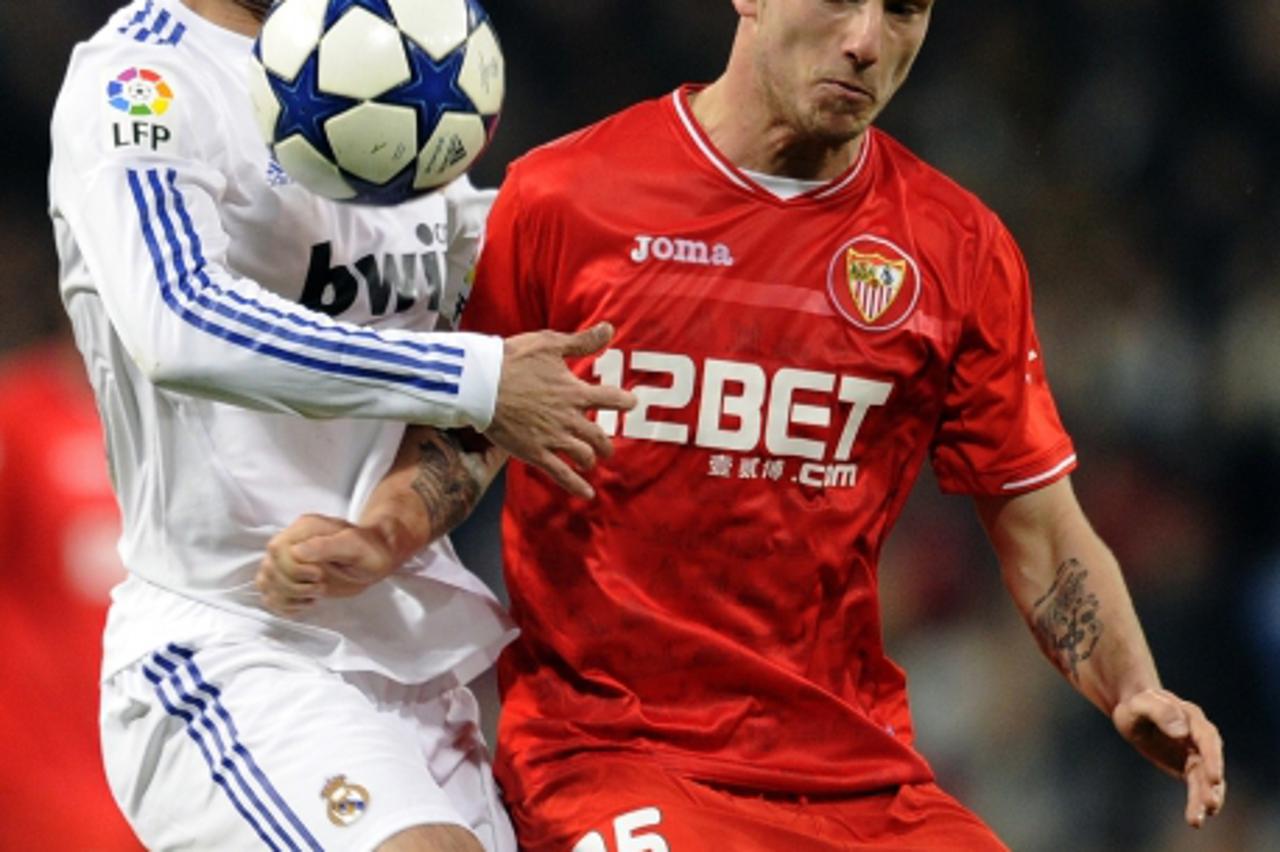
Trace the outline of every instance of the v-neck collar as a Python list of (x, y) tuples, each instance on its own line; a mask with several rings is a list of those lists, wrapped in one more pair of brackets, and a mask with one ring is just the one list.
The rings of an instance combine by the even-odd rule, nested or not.
[(866, 131), (858, 154), (853, 163), (840, 175), (788, 200), (779, 197), (736, 166), (716, 147), (694, 116), (688, 97), (702, 87), (694, 85), (684, 85), (673, 91), (670, 101), (678, 123), (705, 161), (725, 179), (741, 190), (782, 205), (799, 205), (827, 201), (850, 194), (865, 181), (859, 180), (865, 175), (873, 146), (876, 144), (876, 131), (871, 127)]

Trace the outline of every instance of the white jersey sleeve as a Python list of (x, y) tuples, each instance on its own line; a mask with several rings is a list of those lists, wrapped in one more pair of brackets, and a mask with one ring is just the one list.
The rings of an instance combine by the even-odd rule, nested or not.
[[(107, 47), (85, 46), (74, 57), (53, 121), (54, 160), (50, 178), (52, 215), (73, 242), (87, 272), (79, 285), (96, 291), (119, 339), (143, 375), (160, 388), (266, 411), (290, 412), (314, 418), (355, 417), (394, 419), (437, 426), (487, 428), (494, 412), (503, 341), (491, 336), (373, 327), (336, 320), (285, 298), (232, 268), (227, 259), (234, 246), (225, 224), (228, 209), (260, 201), (241, 190), (243, 159), (224, 131), (243, 117), (227, 113), (240, 105), (213, 80), (190, 74), (172, 49), (132, 44), (127, 55)], [(482, 229), (487, 196), (466, 184), (450, 191), (451, 218), (457, 221), (446, 257), (451, 278), (467, 276)], [(110, 96), (129, 98), (130, 85), (150, 84), (144, 113), (124, 111)], [(464, 282), (451, 289), (465, 301)]]

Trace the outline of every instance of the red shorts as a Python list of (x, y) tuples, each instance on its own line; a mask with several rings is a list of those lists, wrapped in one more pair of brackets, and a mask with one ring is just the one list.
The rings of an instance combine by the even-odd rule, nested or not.
[(541, 786), (531, 786), (523, 801), (507, 802), (524, 852), (787, 852), (845, 852), (849, 850), (981, 852), (1008, 852), (1007, 848), (981, 820), (933, 783), (905, 786), (892, 790), (861, 795), (812, 797), (763, 795), (731, 790), (683, 778), (639, 757), (592, 755), (569, 761)]

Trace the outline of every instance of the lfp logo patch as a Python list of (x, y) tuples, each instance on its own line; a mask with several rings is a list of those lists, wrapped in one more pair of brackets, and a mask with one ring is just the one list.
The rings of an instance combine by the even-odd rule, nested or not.
[(901, 324), (913, 310), (919, 298), (921, 287), (920, 274), (915, 260), (890, 241), (874, 236), (865, 234), (854, 238), (843, 245), (832, 259), (828, 273), (828, 294), (839, 312), (856, 327), (871, 331), (889, 330)]
[(161, 116), (168, 110), (174, 96), (170, 87), (157, 72), (145, 68), (131, 67), (122, 72), (107, 85), (107, 94), (110, 105), (117, 110), (133, 116)]

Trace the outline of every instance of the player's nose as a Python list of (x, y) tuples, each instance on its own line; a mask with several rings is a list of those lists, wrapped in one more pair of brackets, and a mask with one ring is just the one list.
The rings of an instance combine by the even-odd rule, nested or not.
[(863, 67), (873, 64), (879, 60), (883, 43), (885, 16), (883, 0), (872, 0), (872, 2), (854, 4), (849, 13), (842, 31), (842, 51), (858, 67)]

